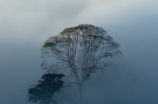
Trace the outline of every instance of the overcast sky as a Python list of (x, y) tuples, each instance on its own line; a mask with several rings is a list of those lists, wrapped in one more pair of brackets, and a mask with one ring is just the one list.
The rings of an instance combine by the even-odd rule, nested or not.
[(112, 104), (158, 104), (158, 67), (157, 69), (158, 61), (158, 1), (156, 0), (0, 0), (0, 67), (1, 65), (0, 74), (0, 104), (29, 104), (27, 101), (27, 90), (30, 85), (35, 83), (45, 71), (40, 68), (40, 64), (43, 60), (39, 58), (41, 54), (40, 50), (45, 40), (52, 36), (56, 35), (66, 28), (76, 26), (80, 24), (91, 24), (95, 26), (104, 28), (110, 36), (112, 36), (116, 42), (120, 44), (123, 55), (114, 58), (110, 60), (112, 62), (113, 66), (109, 68), (103, 73), (97, 72), (85, 86), (85, 102), (89, 103)]

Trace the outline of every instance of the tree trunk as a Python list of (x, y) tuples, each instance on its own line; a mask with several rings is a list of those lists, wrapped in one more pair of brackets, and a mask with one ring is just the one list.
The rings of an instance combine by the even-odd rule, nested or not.
[(82, 89), (82, 84), (80, 84), (79, 87), (80, 99), (80, 104), (83, 104), (83, 100)]

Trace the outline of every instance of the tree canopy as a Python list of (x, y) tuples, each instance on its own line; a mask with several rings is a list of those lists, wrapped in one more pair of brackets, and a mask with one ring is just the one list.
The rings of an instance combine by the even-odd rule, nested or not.
[[(74, 73), (79, 70), (81, 71), (82, 71), (82, 82), (89, 78), (92, 75), (90, 74), (94, 72), (97, 70), (102, 69), (110, 63), (106, 62), (105, 58), (112, 57), (116, 55), (121, 54), (121, 52), (119, 49), (120, 45), (119, 44), (114, 42), (113, 38), (110, 36), (106, 35), (106, 31), (102, 28), (91, 25), (85, 24), (87, 25), (79, 25), (75, 27), (67, 28), (61, 32), (61, 33), (56, 36), (51, 37), (44, 43), (42, 51), (43, 51), (42, 57), (44, 58), (49, 57), (54, 57), (56, 60), (60, 61), (55, 64), (48, 66), (45, 61), (41, 64), (43, 68), (47, 69), (48, 70), (52, 70), (56, 72), (60, 72), (68, 69), (68, 68)], [(77, 52), (82, 53), (83, 53), (84, 57), (84, 59), (82, 61), (82, 65), (81, 69), (78, 69), (77, 65), (76, 64)], [(60, 67), (61, 70), (57, 70), (57, 67)]]
[(61, 79), (66, 75), (60, 74), (46, 74), (42, 76), (42, 80), (37, 81), (40, 83), (38, 84), (33, 88), (31, 88), (28, 90), (29, 96), (28, 94), (29, 100), (28, 98), (29, 102), (33, 102), (38, 103), (36, 102), (40, 101), (40, 104), (51, 104), (49, 103), (57, 104), (57, 102), (56, 101), (52, 99), (52, 97), (56, 91), (59, 91), (61, 87), (62, 88), (64, 83)]

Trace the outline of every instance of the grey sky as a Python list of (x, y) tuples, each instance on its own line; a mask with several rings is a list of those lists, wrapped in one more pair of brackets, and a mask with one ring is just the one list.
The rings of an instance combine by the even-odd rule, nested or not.
[[(0, 67), (1, 65), (0, 74), (0, 103), (5, 104), (29, 104), (27, 101), (27, 90), (28, 86), (35, 83), (45, 71), (40, 68), (40, 64), (42, 61), (40, 58), (40, 50), (44, 41), (50, 37), (56, 35), (64, 29), (70, 27), (76, 26), (80, 24), (91, 24), (95, 26), (104, 28), (110, 36), (114, 38), (116, 42), (120, 44), (123, 55), (110, 60), (113, 64), (113, 66), (106, 69), (105, 73), (95, 74), (85, 86), (87, 98), (85, 98), (85, 101), (96, 98), (97, 93), (101, 96), (97, 99), (99, 100), (91, 101), (96, 103), (100, 101), (100, 104), (149, 104), (157, 104), (158, 90), (157, 91), (158, 85), (157, 77), (158, 73), (157, 69), (158, 61), (158, 47), (157, 49), (158, 41), (158, 4), (158, 0), (75, 0), (37, 0), (0, 0), (0, 53)], [(106, 83), (105, 84), (101, 84), (97, 81), (99, 80)], [(93, 96), (90, 90), (93, 90), (95, 94)], [(92, 87), (95, 81), (96, 86)], [(98, 87), (105, 90), (98, 90)]]

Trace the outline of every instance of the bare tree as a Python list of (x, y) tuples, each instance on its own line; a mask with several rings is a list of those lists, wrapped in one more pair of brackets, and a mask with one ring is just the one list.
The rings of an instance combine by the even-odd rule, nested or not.
[[(44, 69), (47, 69), (47, 71), (51, 71), (61, 73), (67, 71), (71, 72), (69, 76), (74, 75), (77, 82), (73, 82), (78, 85), (80, 93), (80, 100), (82, 104), (82, 87), (85, 81), (89, 79), (92, 73), (93, 73), (97, 70), (102, 70), (109, 64), (105, 59), (109, 57), (112, 57), (116, 55), (121, 54), (121, 52), (119, 49), (120, 44), (115, 43), (112, 37), (107, 35), (106, 36), (106, 31), (102, 28), (87, 24), (83, 24), (75, 27), (69, 28), (67, 28), (60, 33), (56, 36), (51, 37), (47, 40), (45, 42), (42, 49), (42, 58), (48, 58), (52, 57), (56, 59), (58, 63), (54, 64), (49, 64), (49, 66), (45, 60), (41, 65)], [(77, 58), (79, 54), (82, 54), (83, 58), (82, 57), (82, 61), (80, 61), (80, 65), (77, 64)]]

